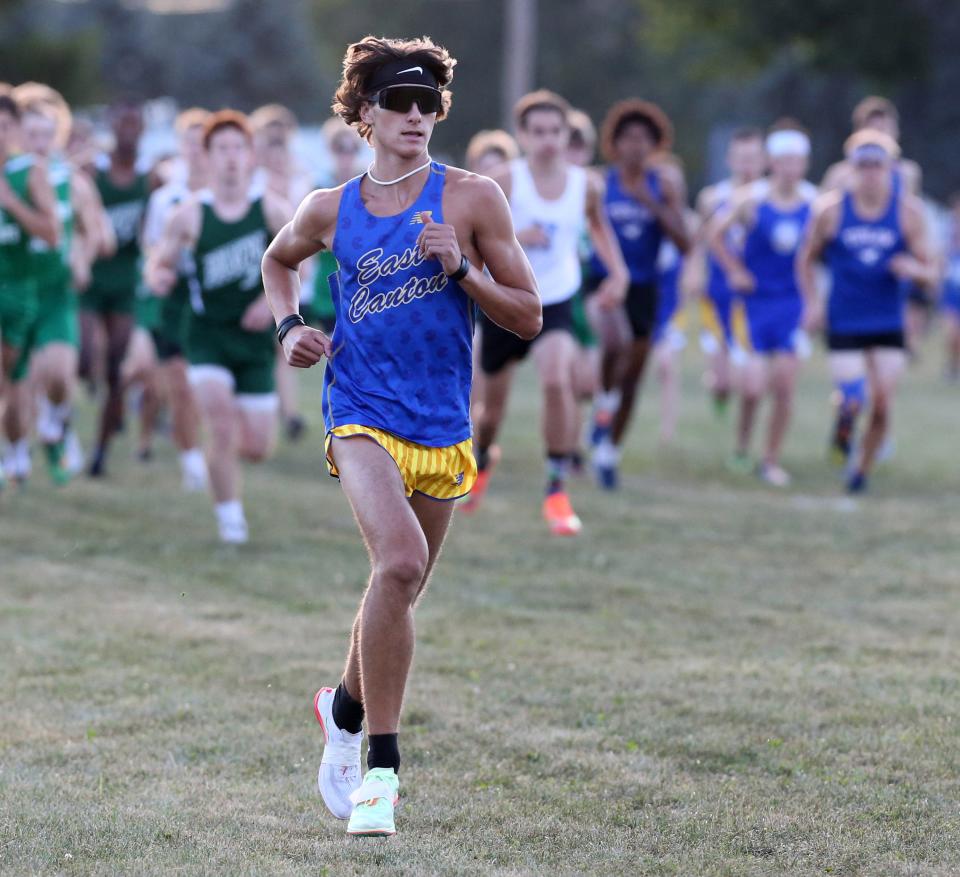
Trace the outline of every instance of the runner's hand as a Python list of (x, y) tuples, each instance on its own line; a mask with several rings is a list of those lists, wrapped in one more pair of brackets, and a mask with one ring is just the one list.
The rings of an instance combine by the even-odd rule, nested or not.
[(273, 325), (273, 317), (266, 300), (265, 296), (260, 296), (250, 304), (245, 311), (241, 319), (241, 328), (249, 332), (256, 332), (263, 331), (269, 328)]
[(145, 281), (152, 294), (159, 297), (167, 297), (177, 281), (177, 275), (175, 271), (152, 261), (148, 259), (144, 274)]
[(307, 326), (295, 326), (285, 335), (282, 347), (287, 362), (290, 366), (298, 368), (308, 368), (318, 363), (323, 356), (330, 358), (332, 350), (332, 343), (330, 338), (322, 332)]
[(659, 205), (652, 192), (647, 182), (645, 175), (636, 179), (630, 186), (626, 187), (628, 192), (634, 196), (641, 204), (654, 211)]
[(889, 267), (892, 273), (901, 280), (914, 280), (923, 273), (922, 267), (917, 259), (908, 253), (898, 253), (889, 260)]
[(728, 274), (728, 281), (731, 288), (737, 292), (742, 293), (751, 293), (755, 291), (756, 285), (756, 280), (752, 273), (744, 268), (738, 268)]
[(629, 276), (608, 275), (599, 285), (595, 294), (600, 308), (608, 311), (615, 310), (623, 305), (626, 300), (629, 284)]
[(427, 222), (417, 239), (417, 247), (425, 257), (439, 260), (444, 272), (449, 275), (454, 273), (460, 268), (462, 255), (453, 225)]

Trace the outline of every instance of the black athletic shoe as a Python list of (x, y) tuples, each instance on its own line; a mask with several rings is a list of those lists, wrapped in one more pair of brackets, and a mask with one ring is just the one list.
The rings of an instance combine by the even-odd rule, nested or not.
[(299, 441), (304, 435), (306, 431), (306, 423), (304, 419), (298, 415), (288, 417), (285, 428), (288, 440), (295, 443)]
[(91, 463), (88, 470), (88, 476), (92, 478), (99, 478), (105, 476), (106, 472), (105, 464), (106, 462), (106, 453), (102, 450), (98, 450), (93, 454)]
[(852, 495), (865, 493), (867, 490), (867, 479), (863, 472), (854, 472), (848, 480), (846, 489), (848, 493)]
[(852, 449), (855, 420), (854, 416), (848, 413), (842, 413), (838, 415), (831, 440), (831, 455), (836, 465), (843, 465), (848, 461)]

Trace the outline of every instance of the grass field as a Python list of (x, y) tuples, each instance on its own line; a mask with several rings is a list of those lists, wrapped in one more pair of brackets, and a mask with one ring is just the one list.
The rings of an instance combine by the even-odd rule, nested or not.
[(207, 499), (182, 495), (169, 446), (148, 468), (131, 461), (129, 436), (116, 449), (111, 480), (52, 491), (40, 470), (27, 491), (0, 498), (0, 874), (401, 874), (953, 875), (960, 872), (960, 661), (958, 611), (960, 592), (960, 391), (938, 379), (939, 350), (933, 347), (906, 381), (897, 418), (897, 456), (878, 473), (871, 496), (849, 501), (824, 458), (828, 388), (822, 360), (808, 365), (785, 464), (796, 476), (796, 488), (780, 494), (723, 469), (732, 427), (715, 421), (698, 387), (699, 353), (688, 349), (680, 440), (670, 452), (656, 449), (653, 392), (645, 399), (629, 445), (624, 490), (609, 497), (585, 481), (573, 487), (586, 534), (576, 541), (551, 540), (539, 520), (541, 470), (532, 375), (525, 369), (505, 435), (505, 458), (482, 514), (457, 521), (418, 619), (418, 649), (402, 729), (404, 795), (396, 839), (353, 840), (324, 810), (315, 783), (322, 738), (310, 705), (316, 687), (337, 681), (349, 625), (366, 579), (367, 561), (344, 498), (321, 464), (317, 373), (304, 376), (313, 431), (301, 446), (282, 446), (275, 460), (248, 475), (246, 495), (253, 542), (239, 551), (218, 547)]

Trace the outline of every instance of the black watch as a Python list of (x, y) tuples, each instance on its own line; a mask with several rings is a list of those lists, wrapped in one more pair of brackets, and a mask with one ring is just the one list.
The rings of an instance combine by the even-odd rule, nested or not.
[(469, 273), (470, 267), (470, 263), (464, 254), (461, 257), (461, 262), (459, 268), (454, 273), (446, 275), (450, 278), (449, 279), (455, 282), (459, 282), (461, 280)]

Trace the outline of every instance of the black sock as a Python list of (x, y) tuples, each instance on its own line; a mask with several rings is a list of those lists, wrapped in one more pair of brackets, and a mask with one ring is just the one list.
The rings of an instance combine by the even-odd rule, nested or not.
[(476, 459), (478, 471), (482, 471), (486, 469), (489, 464), (489, 447), (477, 447)]
[(358, 733), (362, 728), (362, 723), (364, 716), (364, 708), (362, 703), (354, 699), (341, 681), (334, 694), (332, 706), (332, 713), (335, 724), (342, 730), (351, 733)]
[(551, 495), (565, 490), (565, 484), (569, 460), (569, 454), (558, 454), (548, 453), (546, 469), (547, 471), (547, 478), (546, 495)]
[(391, 734), (371, 734), (368, 739), (369, 746), (367, 756), (367, 763), (368, 769), (379, 768), (392, 768), (395, 772), (399, 772), (400, 756), (398, 745), (398, 736), (396, 732)]

